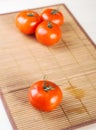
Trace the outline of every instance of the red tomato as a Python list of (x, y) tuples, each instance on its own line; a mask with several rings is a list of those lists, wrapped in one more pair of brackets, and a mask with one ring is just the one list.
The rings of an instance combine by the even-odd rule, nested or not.
[(44, 20), (48, 20), (53, 22), (54, 23), (55, 23), (60, 26), (64, 23), (64, 18), (63, 14), (59, 11), (55, 9), (47, 8), (49, 9), (45, 9), (41, 14), (42, 19)]
[(46, 80), (42, 80), (40, 81), (39, 81), (33, 84), (30, 88), (28, 93), (28, 97), (29, 101), (33, 106), (42, 111), (46, 111), (47, 112), (51, 111), (57, 107), (59, 104), (60, 106), (61, 100), (62, 102), (62, 97), (63, 97), (61, 89), (56, 84), (52, 82), (47, 80), (45, 81)]
[(61, 33), (62, 35), (60, 27), (54, 23), (53, 23), (49, 21), (45, 21), (41, 22), (37, 27), (36, 30), (35, 34), (36, 32), (36, 37), (39, 42), (47, 46), (53, 45), (54, 44), (58, 42), (61, 38)]
[(38, 13), (37, 13), (32, 10), (25, 10), (27, 11), (22, 11), (17, 15), (16, 20), (16, 25), (19, 29), (19, 30), (25, 34), (33, 34), (34, 33), (37, 26), (41, 21), (41, 18)]

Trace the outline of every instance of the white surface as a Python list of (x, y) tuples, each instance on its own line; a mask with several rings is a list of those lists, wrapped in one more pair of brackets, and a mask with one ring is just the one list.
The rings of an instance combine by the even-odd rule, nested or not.
[(2, 101), (0, 98), (0, 130), (13, 130), (11, 125), (6, 114), (6, 112), (3, 106)]
[(67, 4), (69, 8), (73, 14), (79, 22), (80, 24), (84, 29), (96, 45), (96, 0), (82, 0), (78, 1), (74, 0), (71, 0), (68, 4), (68, 0), (67, 3)]
[(82, 127), (75, 130), (96, 130), (96, 123), (86, 126), (85, 125), (82, 129)]
[[(77, 20), (81, 25), (96, 45), (96, 0), (52, 0), (54, 1), (50, 0), (19, 0), (21, 1), (17, 0), (0, 0), (0, 14), (7, 13), (15, 11), (17, 11), (25, 9), (35, 8), (39, 7), (52, 5), (60, 3), (62, 3), (66, 4), (69, 9), (73, 14)], [(12, 127), (10, 126), (10, 122), (9, 122), (1, 100), (0, 101), (0, 130), (12, 130)], [(77, 129), (75, 130), (95, 130), (96, 128), (96, 124), (94, 124), (92, 125)]]

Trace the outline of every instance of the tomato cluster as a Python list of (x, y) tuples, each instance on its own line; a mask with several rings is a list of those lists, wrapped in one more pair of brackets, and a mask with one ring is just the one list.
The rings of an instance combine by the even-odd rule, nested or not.
[(29, 35), (33, 34), (34, 33), (35, 33), (36, 39), (41, 43), (47, 46), (49, 46), (53, 45), (58, 42), (61, 38), (62, 34), (60, 27), (64, 22), (64, 18), (63, 14), (59, 11), (55, 9), (47, 8), (49, 9), (45, 9), (41, 14), (38, 14), (36, 11), (30, 10), (21, 11), (21, 12), (17, 14), (16, 19), (16, 25), (22, 33)]

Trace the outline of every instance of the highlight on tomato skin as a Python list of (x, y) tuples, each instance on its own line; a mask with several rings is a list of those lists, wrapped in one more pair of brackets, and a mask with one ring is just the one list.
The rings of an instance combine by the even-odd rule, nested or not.
[(50, 21), (44, 21), (42, 22), (37, 26), (35, 34), (36, 35), (36, 39), (42, 44), (47, 46), (51, 46), (55, 44), (60, 41), (60, 40), (62, 36), (62, 34), (60, 26), (59, 26), (56, 24)]
[(38, 24), (41, 22), (41, 16), (36, 12), (32, 10), (25, 10), (23, 11), (22, 11), (17, 14), (15, 22), (16, 22), (16, 26), (22, 33), (27, 34), (29, 35), (34, 33)]
[(58, 107), (62, 101), (63, 95), (61, 90), (59, 86), (52, 82), (47, 80), (41, 80), (36, 82), (29, 88), (28, 95), (28, 99), (31, 105), (35, 107), (37, 109), (41, 111), (49, 112), (52, 111)]
[(44, 10), (43, 11), (41, 14), (42, 21), (43, 20), (47, 20), (52, 22), (60, 26), (64, 24), (64, 16), (61, 11), (60, 11), (56, 9), (50, 8), (48, 8)]

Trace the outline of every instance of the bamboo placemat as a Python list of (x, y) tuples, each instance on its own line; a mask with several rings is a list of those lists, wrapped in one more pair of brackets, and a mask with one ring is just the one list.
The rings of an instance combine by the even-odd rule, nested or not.
[[(15, 129), (22, 130), (64, 130), (68, 128), (71, 130), (78, 126), (79, 127), (87, 123), (91, 123), (96, 120), (96, 50), (92, 43), (84, 32), (77, 23), (76, 21), (65, 6), (66, 5), (57, 5), (51, 7), (59, 10), (63, 13), (65, 18), (65, 22), (62, 28), (63, 35), (61, 40), (56, 45), (49, 47), (44, 46), (39, 43), (34, 36), (27, 36), (23, 34), (16, 28), (15, 23), (15, 17), (18, 12), (2, 15), (0, 17), (0, 88), (3, 94), (4, 101), (7, 105), (7, 109), (9, 109), (10, 114), (15, 124)], [(64, 96), (63, 100), (61, 104), (58, 108), (53, 111), (48, 113), (39, 111), (37, 110), (29, 104), (27, 96), (28, 90), (30, 85), (39, 80), (43, 79), (44, 75), (46, 75), (48, 79), (54, 82), (60, 86), (62, 90)], [(40, 13), (46, 8), (41, 8), (35, 10)]]

